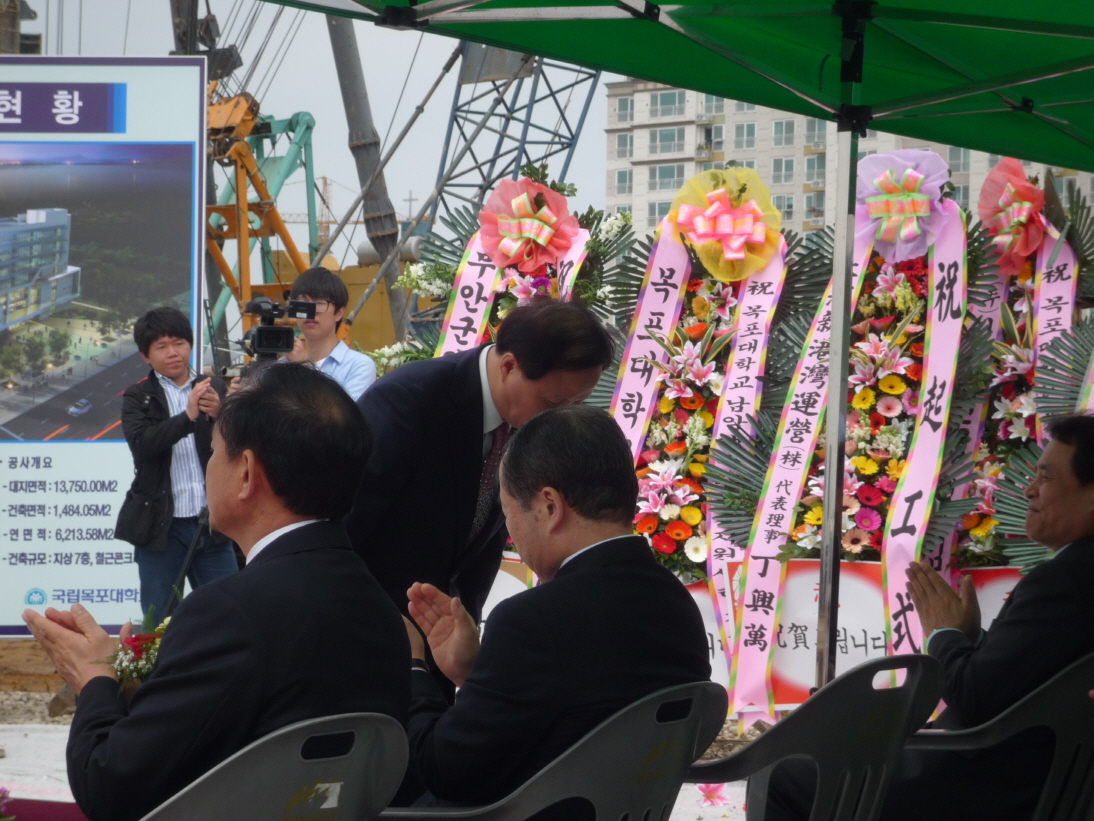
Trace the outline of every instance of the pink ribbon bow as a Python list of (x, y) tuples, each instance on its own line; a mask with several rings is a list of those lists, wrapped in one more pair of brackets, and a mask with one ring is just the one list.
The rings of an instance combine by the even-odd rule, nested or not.
[(902, 175), (898, 182), (891, 168), (874, 180), (874, 186), (882, 193), (865, 199), (868, 217), (880, 220), (875, 238), (887, 242), (909, 241), (923, 233), (919, 220), (930, 215), (930, 204), (928, 196), (919, 191), (925, 179), (924, 175), (910, 167)]
[(677, 224), (686, 231), (689, 241), (696, 246), (712, 242), (721, 242), (725, 261), (740, 261), (746, 258), (746, 244), (762, 245), (766, 242), (767, 226), (762, 221), (764, 213), (754, 198), (735, 209), (731, 206), (727, 192), (724, 188), (705, 194), (709, 206), (704, 210), (688, 204), (682, 204), (679, 209)]
[(511, 204), (515, 218), (502, 215), (497, 216), (498, 231), (502, 239), (499, 243), (499, 250), (508, 257), (517, 257), (522, 248), (526, 249), (528, 243), (534, 242), (542, 246), (547, 246), (555, 233), (554, 224), (558, 219), (551, 209), (545, 205), (537, 213), (527, 192), (512, 200)]
[(999, 201), (999, 208), (1004, 209), (991, 220), (990, 226), (995, 228), (998, 233), (992, 240), (1002, 254), (1007, 252), (1019, 241), (1024, 227), (1034, 215), (1034, 207), (1032, 203), (1017, 198), (1014, 187), (1008, 182)]

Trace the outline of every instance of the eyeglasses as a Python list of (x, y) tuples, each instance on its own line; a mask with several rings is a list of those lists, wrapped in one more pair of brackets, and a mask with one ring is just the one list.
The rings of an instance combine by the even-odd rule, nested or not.
[(318, 314), (324, 313), (328, 310), (332, 303), (326, 300), (317, 300), (303, 299), (300, 301), (311, 302), (315, 307), (315, 312)]

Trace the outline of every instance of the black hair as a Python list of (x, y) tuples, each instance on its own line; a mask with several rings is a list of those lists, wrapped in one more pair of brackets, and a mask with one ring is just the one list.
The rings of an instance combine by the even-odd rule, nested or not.
[(638, 482), (629, 445), (620, 427), (605, 411), (591, 406), (569, 406), (549, 409), (536, 415), (511, 436), (503, 457), (501, 474), (505, 490), (527, 510), (534, 495), (545, 487), (551, 487), (559, 491), (569, 506), (585, 519), (629, 524), (633, 521), (638, 493)]
[[(331, 303), (334, 311), (347, 307), (349, 299), (348, 289), (342, 279), (324, 267), (315, 267), (307, 270), (298, 275), (293, 284), (289, 299), (298, 299), (302, 297), (308, 297), (314, 300), (325, 300)], [(340, 319), (336, 325), (336, 329), (342, 324)]]
[(562, 302), (548, 298), (540, 298), (511, 310), (501, 324), (496, 336), (496, 348), (499, 353), (513, 353), (525, 378), (535, 381), (554, 370), (577, 371), (597, 367), (608, 369), (614, 359), (615, 347), (609, 332), (591, 311), (578, 301)]
[(174, 307), (159, 307), (149, 311), (139, 318), (134, 326), (134, 339), (141, 353), (147, 357), (153, 344), (162, 337), (169, 337), (184, 339), (193, 346), (193, 332), (189, 319)]
[(253, 374), (250, 383), (226, 399), (216, 421), (228, 458), (234, 460), (246, 449), (252, 450), (263, 468), (274, 493), (297, 515), (339, 521), (349, 513), (367, 460), (373, 448), (373, 436), (360, 409), (337, 382), (305, 363), (284, 363), (262, 368)]
[(1045, 421), (1043, 427), (1051, 439), (1075, 448), (1071, 458), (1071, 468), (1080, 485), (1087, 486), (1094, 484), (1094, 415), (1086, 414), (1056, 416)]

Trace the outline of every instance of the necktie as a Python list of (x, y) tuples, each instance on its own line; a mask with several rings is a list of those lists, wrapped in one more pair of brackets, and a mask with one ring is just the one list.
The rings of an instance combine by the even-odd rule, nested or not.
[(500, 460), (511, 431), (510, 425), (503, 421), (493, 432), (493, 438), (491, 448), (484, 460), (480, 481), (479, 491), (471, 533), (469, 537), (469, 542), (473, 541), (485, 526), (487, 518), (493, 505), (498, 476), (498, 471)]

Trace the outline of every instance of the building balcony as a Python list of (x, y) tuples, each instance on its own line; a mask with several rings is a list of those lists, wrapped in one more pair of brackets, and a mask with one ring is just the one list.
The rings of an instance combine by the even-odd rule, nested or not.
[(803, 230), (816, 230), (824, 228), (825, 222), (823, 215), (817, 216), (808, 216), (803, 222)]
[(704, 146), (697, 146), (695, 150), (695, 158), (698, 160), (708, 160), (712, 158), (713, 151), (710, 145), (706, 145)]
[(825, 185), (825, 179), (821, 177), (810, 181), (806, 181), (803, 186), (803, 193), (811, 193), (822, 192), (826, 190)]
[(701, 111), (696, 113), (695, 118), (695, 122), (698, 124), (707, 124), (711, 123), (713, 119), (713, 113), (703, 112)]
[(824, 140), (816, 141), (807, 141), (803, 144), (804, 154), (807, 155), (826, 154), (826, 143)]

